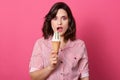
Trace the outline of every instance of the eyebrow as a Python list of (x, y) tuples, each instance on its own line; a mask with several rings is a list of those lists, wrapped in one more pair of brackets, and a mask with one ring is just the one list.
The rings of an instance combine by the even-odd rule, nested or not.
[[(68, 19), (68, 16), (67, 15), (64, 15), (60, 17), (67, 17)], [(59, 17), (57, 16), (56, 16), (54, 17)]]
[(66, 16), (61, 16), (64, 17), (69, 17), (65, 15)]

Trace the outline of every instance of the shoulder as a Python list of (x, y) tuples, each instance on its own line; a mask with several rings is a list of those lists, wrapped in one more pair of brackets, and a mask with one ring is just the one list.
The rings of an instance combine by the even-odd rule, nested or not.
[(85, 46), (85, 42), (84, 41), (80, 39), (75, 39), (77, 40), (71, 41), (71, 44), (74, 46), (79, 46), (80, 47)]
[(76, 38), (75, 43), (84, 44), (84, 41), (80, 39), (77, 39)]
[(38, 42), (39, 42), (39, 43), (43, 41), (44, 41), (44, 37), (40, 37), (42, 38), (39, 38), (35, 41)]
[(45, 43), (50, 41), (48, 40), (50, 39), (44, 39), (44, 37), (40, 37), (42, 38), (39, 38), (35, 41), (39, 44)]
[(47, 39), (44, 39), (44, 37), (40, 37), (42, 38), (38, 38), (36, 41), (36, 45), (37, 43), (40, 47), (41, 46), (51, 47), (51, 43), (49, 42), (51, 42), (51, 38)]
[(35, 44), (36, 44), (40, 45), (44, 40), (43, 36), (42, 38), (38, 38), (35, 42)]

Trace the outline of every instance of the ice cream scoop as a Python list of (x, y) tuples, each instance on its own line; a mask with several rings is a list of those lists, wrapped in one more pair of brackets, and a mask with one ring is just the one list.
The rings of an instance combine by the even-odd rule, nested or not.
[(59, 51), (60, 45), (60, 37), (59, 32), (54, 32), (54, 34), (52, 40), (52, 49), (57, 52)]

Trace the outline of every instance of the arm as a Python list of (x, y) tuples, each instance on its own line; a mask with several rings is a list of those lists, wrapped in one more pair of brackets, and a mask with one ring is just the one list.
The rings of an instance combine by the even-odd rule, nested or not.
[(89, 80), (89, 77), (83, 77), (85, 78), (81, 78), (80, 80)]
[(87, 51), (84, 43), (83, 48), (84, 49), (83, 52), (84, 50), (83, 54), (80, 65), (81, 77), (79, 80), (89, 80), (89, 73), (88, 62), (88, 58)]
[(47, 60), (50, 60), (50, 64), (46, 67), (44, 67), (43, 58), (41, 52), (43, 51), (41, 47), (42, 45), (42, 41), (41, 40), (37, 40), (34, 46), (31, 58), (29, 66), (30, 68), (30, 75), (32, 80), (44, 80), (48, 78), (49, 76), (53, 71), (56, 67), (56, 65), (58, 62), (58, 57), (57, 52), (53, 51), (50, 53), (50, 58)]
[(43, 69), (32, 72), (30, 72), (31, 79), (34, 80), (45, 80), (50, 74), (53, 70), (48, 66), (49, 67), (43, 68)]
[(56, 65), (58, 61), (57, 55), (56, 52), (52, 52), (50, 58), (50, 65), (49, 66), (39, 70), (33, 71), (35, 72), (30, 72), (31, 79), (34, 80), (46, 80), (52, 72), (56, 67)]

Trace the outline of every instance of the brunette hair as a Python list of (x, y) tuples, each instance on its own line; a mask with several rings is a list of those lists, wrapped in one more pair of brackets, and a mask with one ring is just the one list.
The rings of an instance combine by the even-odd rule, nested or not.
[(75, 20), (69, 7), (66, 3), (62, 2), (58, 2), (54, 4), (48, 13), (45, 17), (45, 21), (44, 21), (42, 30), (43, 34), (43, 36), (46, 40), (47, 39), (51, 36), (53, 36), (53, 32), (54, 33), (52, 28), (51, 25), (51, 21), (56, 15), (59, 9), (64, 9), (67, 13), (69, 22), (68, 20), (68, 28), (64, 35), (64, 39), (66, 40), (70, 40), (69, 39), (73, 41), (74, 40), (76, 39), (76, 25)]

